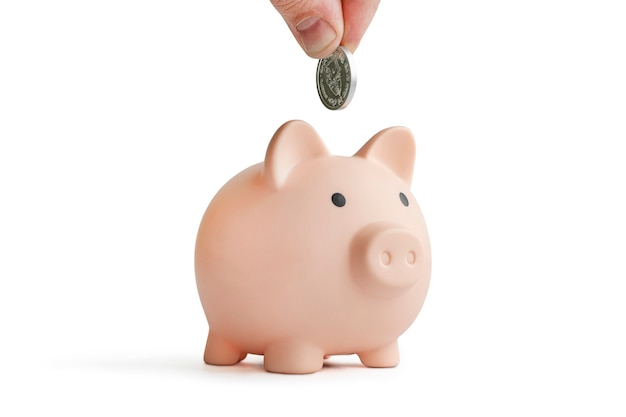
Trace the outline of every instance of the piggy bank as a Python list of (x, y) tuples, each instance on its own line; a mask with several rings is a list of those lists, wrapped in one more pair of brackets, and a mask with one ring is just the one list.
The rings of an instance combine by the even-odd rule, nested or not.
[(414, 321), (424, 302), (430, 280), (431, 254), (427, 229), (420, 209), (410, 190), (415, 154), (414, 139), (409, 130), (401, 127), (388, 128), (375, 135), (352, 157), (332, 156), (314, 129), (304, 121), (290, 121), (281, 126), (270, 141), (264, 161), (239, 173), (221, 188), (208, 207), (199, 226), (195, 254), (195, 269), (198, 292), (210, 327), (203, 359), (209, 365), (233, 365), (244, 359), (248, 353), (262, 355), (265, 370), (279, 373), (312, 373), (321, 369), (325, 358), (331, 355), (356, 354), (364, 365), (370, 367), (395, 367), (399, 361), (398, 338)]

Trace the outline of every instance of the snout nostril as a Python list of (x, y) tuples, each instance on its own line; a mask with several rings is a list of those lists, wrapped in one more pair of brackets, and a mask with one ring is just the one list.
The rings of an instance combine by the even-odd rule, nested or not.
[[(380, 253), (380, 261), (381, 265), (386, 266), (386, 267), (391, 265), (393, 261), (393, 257), (390, 251), (385, 250)], [(406, 253), (406, 262), (410, 267), (416, 263), (417, 259), (416, 253), (412, 249)]]
[(415, 264), (416, 260), (416, 255), (414, 251), (409, 251), (407, 254), (406, 260), (409, 265), (411, 265)]
[(382, 264), (382, 265), (386, 266), (390, 265), (391, 261), (392, 261), (391, 254), (387, 251), (383, 251), (381, 254), (380, 260)]

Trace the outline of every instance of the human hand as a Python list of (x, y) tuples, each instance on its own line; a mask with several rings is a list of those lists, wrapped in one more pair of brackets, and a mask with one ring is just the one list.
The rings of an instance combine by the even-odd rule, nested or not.
[(341, 44), (353, 52), (357, 48), (377, 9), (380, 0), (271, 0), (272, 4), (284, 19), (295, 38), (306, 54), (313, 58), (324, 58), (330, 55)]

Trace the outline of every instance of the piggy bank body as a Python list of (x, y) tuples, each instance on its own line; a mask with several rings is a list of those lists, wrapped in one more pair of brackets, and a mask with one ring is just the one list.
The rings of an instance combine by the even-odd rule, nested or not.
[(203, 358), (207, 364), (228, 365), (239, 363), (248, 353), (264, 355), (265, 370), (282, 373), (311, 373), (323, 368), (323, 359), (331, 355), (357, 354), (364, 365), (372, 367), (393, 367), (399, 362), (397, 338), (409, 327), (422, 307), (429, 285), (431, 266), (430, 246), (425, 222), (417, 203), (409, 190), (413, 171), (415, 148), (413, 137), (407, 129), (398, 127), (383, 130), (366, 143), (353, 157), (332, 156), (312, 127), (301, 121), (291, 121), (283, 125), (272, 138), (264, 161), (245, 170), (233, 178), (217, 193), (204, 214), (197, 236), (195, 257), (196, 283), (210, 329)]

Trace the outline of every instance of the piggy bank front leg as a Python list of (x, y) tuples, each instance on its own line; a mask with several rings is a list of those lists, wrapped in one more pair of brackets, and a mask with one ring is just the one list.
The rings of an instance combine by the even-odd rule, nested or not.
[(397, 340), (394, 340), (393, 342), (381, 347), (367, 351), (357, 353), (362, 363), (368, 367), (377, 367), (381, 368), (388, 367), (394, 367), (398, 365), (399, 361), (399, 350)]
[(233, 365), (244, 359), (248, 354), (239, 350), (228, 341), (224, 339), (214, 332), (209, 331), (204, 356), (205, 363), (213, 365)]
[(275, 373), (296, 374), (303, 374), (316, 372), (323, 368), (324, 352), (319, 347), (305, 342), (290, 340), (270, 344), (265, 350), (264, 355), (264, 366), (267, 371)]

